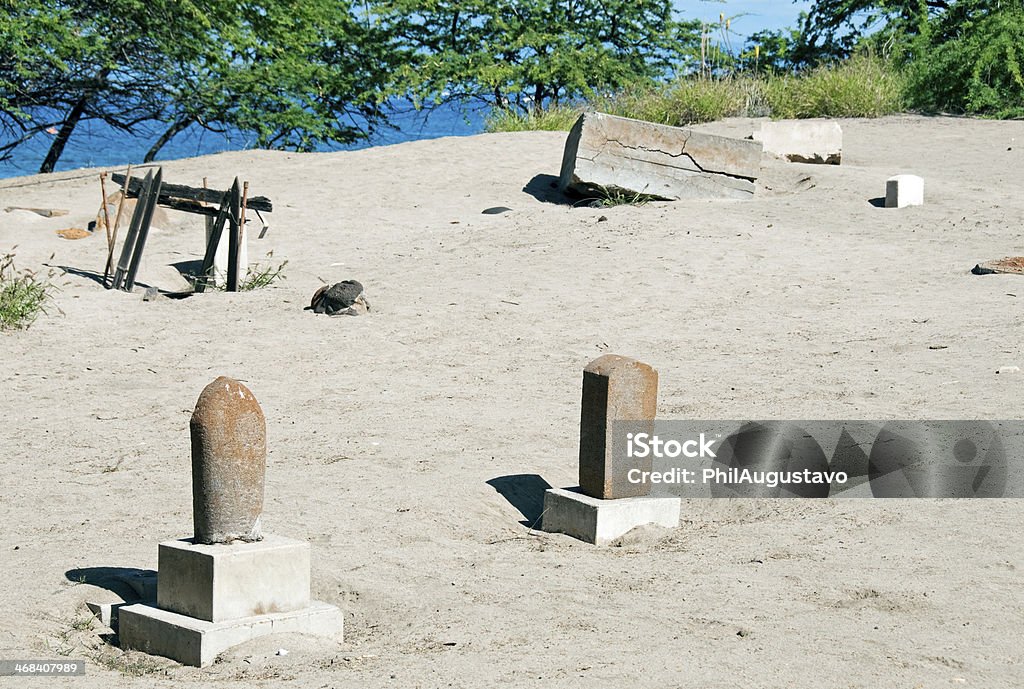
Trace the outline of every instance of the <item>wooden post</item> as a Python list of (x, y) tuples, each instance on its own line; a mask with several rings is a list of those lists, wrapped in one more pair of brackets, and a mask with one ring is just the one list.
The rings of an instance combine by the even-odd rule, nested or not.
[(142, 189), (133, 214), (114, 276), (112, 287), (116, 289), (120, 289), (129, 265), (130, 260), (133, 254), (135, 244), (145, 205), (145, 199), (148, 199), (153, 179), (152, 171), (149, 171), (144, 179)]
[[(154, 211), (157, 204), (162, 183), (162, 168), (157, 168), (156, 174), (152, 181), (147, 198), (145, 200), (145, 206), (134, 249), (132, 260), (127, 273), (124, 290), (129, 292), (133, 289), (137, 272), (139, 268), (143, 251), (148, 235)], [(144, 200), (140, 198), (137, 210), (142, 206)]]
[(230, 226), (227, 283), (226, 291), (233, 292), (238, 291), (239, 279), (238, 271), (240, 228), (240, 194), (239, 181), (236, 176), (230, 192), (228, 220)]

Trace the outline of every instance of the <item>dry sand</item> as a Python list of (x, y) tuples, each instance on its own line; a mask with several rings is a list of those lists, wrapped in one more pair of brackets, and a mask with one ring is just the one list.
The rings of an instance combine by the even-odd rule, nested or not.
[[(678, 530), (641, 530), (616, 547), (598, 548), (526, 528), (523, 515), (487, 481), (525, 473), (555, 486), (575, 485), (581, 367), (604, 352), (644, 359), (660, 371), (662, 418), (1021, 418), (1021, 375), (995, 374), (1001, 366), (1022, 365), (1024, 277), (968, 274), (978, 261), (1022, 254), (1024, 123), (901, 117), (844, 121), (845, 157), (842, 167), (765, 163), (769, 191), (752, 201), (692, 201), (598, 210), (541, 201), (558, 170), (564, 134), (532, 133), (444, 139), (338, 154), (234, 153), (164, 164), (166, 181), (226, 187), (236, 173), (276, 203), (265, 240), (251, 240), (250, 258), (286, 265), (287, 279), (261, 291), (146, 302), (138, 295), (107, 291), (88, 275), (103, 270), (104, 238), (66, 241), (54, 232), (92, 218), (101, 197), (93, 171), (0, 181), (0, 205), (62, 207), (72, 212), (62, 219), (0, 212), (0, 250), (16, 244), (19, 266), (66, 268), (52, 312), (26, 331), (0, 334), (3, 424), (0, 428), (0, 658), (87, 658), (86, 678), (34, 681), (40, 686), (276, 685), (286, 677), (305, 687), (1018, 687), (1024, 684), (1024, 506), (1016, 501), (690, 501)], [(203, 670), (105, 646), (83, 605), (86, 600), (117, 600), (114, 593), (81, 581), (84, 568), (156, 568), (157, 542), (191, 534), (188, 416), (202, 387), (222, 373), (246, 381), (269, 419), (265, 529), (312, 542), (314, 595), (345, 610), (344, 645), (289, 636), (250, 642)], [(169, 289), (182, 286), (172, 264), (202, 257), (201, 221), (174, 213), (175, 222), (151, 235), (139, 281)], [(367, 317), (334, 319), (301, 310), (320, 283), (348, 278), (362, 280), (375, 310)], [(898, 172), (925, 177), (927, 206), (894, 211), (870, 204)], [(744, 136), (756, 123), (730, 120), (707, 129)], [(7, 678), (0, 686), (26, 686), (32, 681)], [(493, 205), (513, 211), (482, 216)]]

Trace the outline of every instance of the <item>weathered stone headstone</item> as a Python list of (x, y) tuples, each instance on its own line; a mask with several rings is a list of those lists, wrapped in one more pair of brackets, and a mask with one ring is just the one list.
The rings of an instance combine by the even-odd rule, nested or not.
[(266, 457), (266, 424), (262, 409), (250, 390), (238, 381), (222, 376), (206, 387), (199, 397), (190, 423), (192, 452), (194, 539), (197, 544), (229, 543), (236, 540), (251, 542), (262, 539), (261, 517), (263, 504)]
[(791, 162), (840, 165), (842, 157), (843, 137), (841, 126), (836, 121), (809, 120), (781, 120), (762, 123), (760, 139), (766, 152), (783, 157)]
[(221, 652), (261, 636), (282, 633), (306, 634), (342, 640), (344, 617), (337, 607), (311, 599), (310, 547), (307, 542), (260, 532), (266, 454), (264, 414), (252, 393), (241, 382), (221, 376), (202, 391), (191, 421), (195, 538), (166, 541), (159, 544), (157, 600), (119, 606), (117, 613), (118, 635), (122, 647), (171, 658), (185, 664), (202, 667), (213, 663)]
[(562, 192), (569, 190), (588, 196), (616, 193), (637, 194), (664, 200), (695, 198), (750, 198), (754, 193), (761, 162), (762, 146), (756, 142), (713, 135), (600, 113), (584, 113), (569, 133), (564, 152), (559, 186)]
[(584, 369), (580, 434), (579, 483), (583, 493), (595, 498), (614, 499), (643, 496), (649, 494), (650, 486), (647, 482), (632, 482), (627, 478), (631, 468), (651, 472), (652, 458), (633, 458), (615, 455), (613, 443), (613, 423), (617, 421), (641, 422), (637, 427), (637, 432), (653, 433), (657, 402), (658, 373), (650, 366), (630, 358), (614, 355), (605, 355), (593, 361)]
[(924, 180), (918, 176), (905, 174), (892, 177), (887, 180), (886, 187), (885, 208), (899, 208), (924, 205)]

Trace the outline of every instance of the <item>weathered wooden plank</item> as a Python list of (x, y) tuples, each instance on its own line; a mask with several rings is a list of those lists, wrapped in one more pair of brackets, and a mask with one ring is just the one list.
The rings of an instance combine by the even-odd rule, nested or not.
[(140, 201), (133, 212), (128, 231), (125, 238), (123, 247), (111, 285), (112, 289), (120, 289), (127, 271), (134, 249), (139, 227), (141, 223), (144, 209), (143, 201), (148, 197), (152, 182), (152, 173), (150, 170), (142, 182)]
[[(145, 202), (145, 206), (136, 241), (132, 260), (126, 275), (124, 290), (130, 292), (133, 288), (150, 227), (159, 196), (162, 183), (162, 168), (158, 168)], [(141, 199), (138, 205), (143, 203)]]
[[(158, 204), (171, 207), (168, 201), (185, 199), (195, 201), (219, 204), (227, 192), (213, 189), (198, 188), (167, 183), (163, 185)], [(255, 210), (270, 212), (274, 211), (271, 200), (265, 197), (259, 196), (248, 199), (247, 206)], [(128, 197), (137, 197), (141, 190), (142, 186), (140, 181), (133, 178), (127, 192)], [(111, 177), (117, 184), (123, 184), (125, 176), (114, 172)], [(178, 210), (185, 210), (189, 212), (200, 212), (196, 210), (179, 207)]]
[(241, 198), (239, 181), (236, 177), (230, 192), (228, 220), (230, 229), (229, 240), (228, 265), (226, 280), (226, 289), (229, 293), (238, 291), (239, 279), (240, 210)]
[(171, 199), (164, 197), (160, 200), (159, 205), (172, 209), (195, 214), (204, 215), (210, 218), (215, 218), (219, 212), (217, 206), (206, 206), (199, 202), (182, 199)]

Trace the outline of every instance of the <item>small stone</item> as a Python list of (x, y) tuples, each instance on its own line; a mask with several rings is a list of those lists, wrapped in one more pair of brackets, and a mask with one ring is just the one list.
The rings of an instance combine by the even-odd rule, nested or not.
[(159, 288), (155, 287), (148, 287), (143, 295), (143, 301), (154, 301), (160, 298), (161, 294)]
[(345, 280), (328, 287), (324, 286), (318, 289), (311, 302), (311, 307), (314, 313), (332, 315), (362, 315), (370, 310), (369, 303), (365, 296), (362, 284), (354, 280)]
[(229, 543), (235, 540), (251, 542), (262, 540), (261, 516), (263, 503), (266, 456), (266, 424), (262, 409), (250, 390), (238, 381), (222, 376), (206, 387), (200, 395), (190, 422), (192, 453), (194, 537), (197, 544)]

